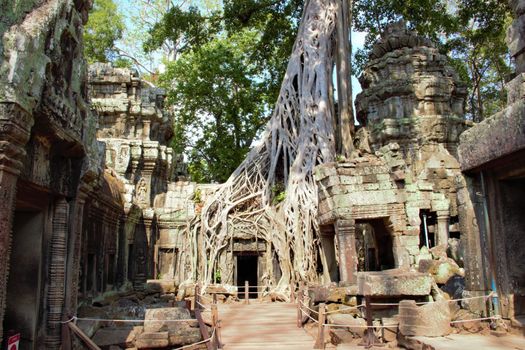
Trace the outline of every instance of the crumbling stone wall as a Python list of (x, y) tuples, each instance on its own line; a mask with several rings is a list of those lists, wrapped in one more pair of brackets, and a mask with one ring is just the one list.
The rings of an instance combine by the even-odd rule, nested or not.
[[(48, 349), (58, 348), (60, 344), (60, 327), (56, 322), (62, 320), (63, 314), (74, 309), (76, 288), (74, 274), (69, 274), (74, 263), (80, 227), (77, 219), (83, 212), (82, 188), (100, 169), (83, 161), (86, 153), (97, 153), (88, 149), (94, 145), (89, 128), (92, 117), (87, 101), (86, 66), (82, 54), (82, 27), (87, 18), (90, 1), (53, 0), (49, 1), (2, 2), (2, 21), (0, 25), (0, 158), (0, 188), (2, 200), (0, 215), (0, 338), (6, 334), (1, 325), (16, 326), (22, 333), (22, 346), (36, 346)], [(35, 257), (30, 264), (25, 264), (25, 254)], [(27, 308), (15, 308), (25, 299)], [(30, 276), (33, 280), (24, 282), (23, 276)], [(26, 239), (34, 240), (34, 244), (27, 246)]]
[[(198, 202), (204, 200), (206, 186), (199, 186), (186, 180), (185, 174), (186, 170), (181, 155), (174, 154), (170, 145), (173, 134), (173, 115), (164, 109), (164, 91), (141, 79), (136, 71), (124, 68), (116, 68), (108, 64), (97, 63), (89, 67), (89, 94), (92, 105), (100, 118), (96, 134), (97, 140), (104, 149), (104, 166), (113, 180), (119, 198), (114, 198), (123, 207), (117, 219), (112, 219), (104, 239), (107, 243), (107, 249), (101, 249), (95, 232), (88, 233), (87, 246), (83, 253), (83, 266), (88, 270), (89, 259), (94, 259), (93, 254), (100, 254), (98, 260), (102, 265), (96, 269), (101, 283), (95, 288), (92, 282), (85, 281), (83, 285), (89, 285), (93, 290), (86, 290), (86, 296), (103, 292), (109, 286), (128, 284), (141, 289), (147, 279), (163, 278), (177, 284), (186, 279), (186, 261), (182, 256), (189, 247), (183, 234), (188, 221), (194, 217)], [(99, 208), (92, 205), (91, 221), (97, 222)], [(107, 277), (116, 274), (116, 283), (108, 284)], [(93, 193), (90, 203), (98, 202), (97, 193)], [(106, 263), (115, 260), (115, 255), (119, 255), (117, 265)], [(99, 246), (99, 252), (89, 248), (90, 244)], [(114, 216), (106, 213), (103, 218)], [(120, 247), (117, 252), (112, 246)], [(89, 272), (84, 278), (91, 278)]]
[[(468, 219), (458, 209), (458, 183), (463, 179), (456, 156), (459, 135), (467, 126), (463, 118), (466, 89), (454, 71), (447, 63), (447, 58), (438, 51), (429, 40), (407, 30), (402, 22), (390, 26), (375, 45), (360, 80), (363, 90), (356, 98), (357, 117), (361, 125), (356, 136), (356, 151), (351, 159), (316, 167), (315, 177), (318, 186), (319, 204), (318, 219), (323, 231), (321, 239), (324, 251), (333, 251), (335, 238), (340, 281), (349, 284), (357, 283), (361, 256), (356, 242), (362, 242), (364, 232), (360, 225), (365, 224), (374, 231), (375, 243), (367, 243), (377, 256), (374, 269), (402, 268), (398, 275), (406, 278), (405, 271), (418, 269), (424, 274), (428, 274), (423, 260), (436, 260), (454, 265), (450, 274), (464, 274), (457, 264), (447, 259), (446, 253), (451, 231), (456, 238), (464, 239), (460, 223)], [(338, 271), (325, 271), (324, 279), (333, 280)], [(426, 248), (425, 227), (430, 238), (431, 252)], [(426, 281), (424, 275), (413, 273), (412, 279)], [(375, 274), (374, 278), (383, 281), (380, 274)], [(326, 262), (326, 266), (334, 266), (333, 262)], [(332, 252), (324, 255), (335, 256)], [(384, 278), (392, 278), (390, 273)]]

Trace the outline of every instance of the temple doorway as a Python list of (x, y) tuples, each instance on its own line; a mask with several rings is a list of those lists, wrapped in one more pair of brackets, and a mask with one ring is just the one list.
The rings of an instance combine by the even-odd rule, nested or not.
[(392, 237), (387, 227), (384, 218), (359, 221), (356, 225), (356, 250), (358, 258), (358, 271), (380, 271), (394, 268), (395, 264), (393, 254), (393, 246)]
[(249, 298), (257, 298), (257, 291), (254, 287), (258, 285), (258, 255), (253, 253), (245, 253), (243, 254), (238, 254), (236, 257), (236, 285), (239, 286), (239, 297), (241, 298), (244, 296), (245, 290), (244, 286), (246, 281), (248, 281), (250, 287), (249, 292)]
[(9, 273), (7, 284), (7, 295), (5, 315), (3, 323), (4, 335), (11, 331), (21, 334), (20, 349), (36, 349), (38, 342), (38, 325), (42, 323), (43, 312), (41, 301), (43, 297), (45, 251), (46, 241), (45, 237), (46, 217), (45, 213), (48, 205), (48, 198), (46, 194), (37, 190), (30, 189), (26, 186), (19, 184), (15, 213), (13, 218), (11, 251)]
[(509, 292), (513, 294), (512, 307), (514, 316), (525, 320), (525, 241), (523, 235), (525, 231), (525, 220), (523, 214), (523, 209), (525, 206), (525, 178), (515, 178), (499, 181), (499, 198), (500, 222), (495, 222), (496, 226), (503, 227), (503, 232), (497, 232), (498, 236), (504, 233), (505, 241), (505, 255), (507, 259), (508, 279)]

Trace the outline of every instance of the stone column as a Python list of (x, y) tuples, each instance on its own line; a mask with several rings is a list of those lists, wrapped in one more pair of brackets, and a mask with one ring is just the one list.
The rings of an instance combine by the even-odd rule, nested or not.
[(145, 141), (149, 141), (150, 139), (151, 120), (143, 120), (142, 139)]
[(439, 245), (444, 245), (448, 246), (449, 230), (449, 214), (448, 212), (444, 212), (438, 211), (437, 214), (437, 225), (436, 246)]
[(338, 278), (338, 274), (336, 258), (335, 253), (335, 229), (333, 224), (321, 226), (320, 233), (321, 244), (323, 252), (322, 256), (323, 264), (325, 268), (323, 272), (324, 283), (337, 282)]
[(335, 230), (338, 241), (339, 255), (339, 263), (340, 285), (349, 285), (357, 283), (357, 258), (355, 242), (355, 221), (351, 220), (337, 219), (335, 226)]
[(17, 180), (23, 165), (22, 161), (26, 154), (24, 148), (29, 138), (33, 120), (30, 115), (14, 104), (10, 104), (0, 103), (0, 343), (2, 342), (4, 313), (6, 308), (7, 286), (9, 274), (11, 242), (11, 238), (13, 218), (15, 208)]
[(68, 219), (69, 206), (65, 198), (60, 198), (55, 203), (53, 216), (52, 231), (50, 249), (50, 257), (48, 273), (47, 312), (47, 332), (45, 342), (45, 349), (60, 349), (61, 341), (61, 325), (65, 295), (65, 284), (67, 253)]
[(156, 233), (153, 229), (153, 220), (154, 214), (153, 210), (150, 208), (143, 211), (143, 221), (144, 223), (148, 248), (147, 246), (146, 267), (146, 278), (156, 278), (155, 271), (155, 266), (157, 258), (154, 253), (155, 249), (156, 237)]
[(76, 313), (78, 295), (80, 267), (81, 249), (84, 208), (86, 197), (87, 199), (87, 189), (81, 187), (81, 188), (78, 192), (76, 200), (73, 208), (74, 214), (73, 218), (74, 226), (69, 244), (68, 269), (66, 285), (67, 285), (66, 292), (65, 314), (68, 316)]

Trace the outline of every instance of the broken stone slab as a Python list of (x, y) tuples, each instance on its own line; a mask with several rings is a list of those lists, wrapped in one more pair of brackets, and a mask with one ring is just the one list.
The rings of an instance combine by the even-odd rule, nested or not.
[(211, 285), (207, 286), (205, 292), (209, 294), (220, 294), (228, 296), (231, 295), (237, 295), (239, 289), (235, 286), (214, 284), (216, 285)]
[(159, 293), (161, 294), (176, 293), (177, 289), (174, 280), (167, 280), (158, 279), (154, 280), (147, 280), (146, 285), (146, 293)]
[[(186, 308), (178, 307), (173, 307), (171, 308), (165, 308), (147, 309), (145, 314), (144, 331), (146, 333), (148, 332), (175, 331), (179, 328), (184, 327), (190, 327), (195, 325), (197, 321), (191, 319), (190, 312)], [(187, 320), (189, 321), (173, 322), (169, 322), (173, 320)]]
[(363, 337), (365, 333), (366, 329), (366, 322), (364, 319), (347, 314), (332, 314), (327, 316), (328, 323), (332, 324), (343, 325), (348, 325), (348, 328), (338, 328), (341, 329), (346, 329), (352, 334), (358, 337)]
[(401, 269), (394, 269), (385, 271), (371, 272), (360, 272), (357, 274), (358, 284), (358, 291), (359, 295), (381, 296), (401, 296), (405, 295), (416, 296), (425, 296), (430, 294), (433, 279), (429, 274), (408, 271)]
[(138, 349), (162, 348), (169, 346), (169, 336), (168, 332), (144, 332), (137, 339), (135, 345)]
[(456, 275), (462, 275), (462, 272), (459, 267), (455, 262), (455, 261), (449, 258), (437, 260), (429, 260), (427, 259), (419, 261), (419, 266), (418, 271), (422, 273), (430, 273), (434, 279), (437, 284), (446, 284), (449, 279)]
[(323, 302), (338, 302), (343, 303), (347, 305), (353, 306), (356, 304), (351, 304), (356, 301), (351, 297), (358, 295), (358, 290), (356, 285), (352, 285), (343, 287), (338, 287), (334, 285), (332, 286), (321, 286), (309, 287), (308, 292), (310, 297), (312, 301), (316, 303)]
[(416, 305), (416, 302), (412, 300), (402, 300), (399, 305), (399, 331), (406, 336), (421, 336), (436, 337), (445, 336), (451, 333), (452, 329), (450, 325), (451, 319), (451, 313), (447, 301), (438, 301), (420, 306)]
[(91, 339), (100, 347), (116, 346), (125, 347), (132, 347), (135, 340), (135, 333), (133, 328), (121, 328), (109, 327), (107, 328), (102, 328), (96, 331), (95, 335)]
[(332, 328), (330, 329), (329, 330), (330, 340), (331, 344), (337, 345), (342, 344), (346, 344), (351, 343), (354, 341), (354, 337), (351, 333), (346, 330)]

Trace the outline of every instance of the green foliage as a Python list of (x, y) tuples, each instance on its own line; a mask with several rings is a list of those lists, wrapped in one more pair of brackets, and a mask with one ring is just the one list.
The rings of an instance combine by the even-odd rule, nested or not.
[(192, 197), (192, 200), (195, 202), (193, 203), (197, 203), (197, 204), (202, 202), (202, 192), (200, 188), (196, 189)]
[(505, 105), (506, 97), (503, 87), (505, 79), (510, 72), (508, 53), (504, 40), (506, 29), (509, 23), (509, 9), (506, 0), (460, 0), (453, 2), (442, 0), (408, 0), (403, 2), (394, 0), (354, 0), (354, 30), (368, 32), (364, 50), (359, 50), (354, 56), (354, 71), (358, 76), (366, 63), (368, 53), (374, 42), (387, 24), (403, 18), (412, 29), (434, 40), (442, 52), (450, 57), (450, 62), (468, 85), (467, 116), (476, 121), (480, 121)]
[(176, 61), (169, 63), (165, 74), (160, 77), (160, 83), (168, 89), (168, 103), (177, 107), (175, 147), (177, 151), (186, 150), (190, 163), (189, 170), (193, 180), (210, 182), (215, 181), (221, 182), (226, 180), (244, 158), (252, 142), (260, 128), (266, 121), (263, 99), (264, 95), (257, 80), (257, 67), (250, 61), (246, 54), (256, 37), (256, 33), (245, 31), (228, 37), (219, 37), (183, 55)]
[(274, 205), (279, 203), (283, 201), (286, 197), (286, 193), (284, 183), (280, 182), (275, 184), (271, 187), (272, 195), (273, 198), (272, 201)]
[(84, 30), (84, 54), (89, 63), (100, 62), (106, 62), (114, 60), (117, 55), (115, 48), (115, 42), (121, 38), (124, 29), (124, 25), (122, 15), (117, 11), (117, 7), (113, 0), (95, 0), (91, 11), (89, 15), (89, 19)]
[(295, 38), (295, 33), (302, 8), (302, 1), (263, 1), (225, 0), (223, 13), (213, 11), (205, 15), (193, 6), (187, 9), (173, 8), (151, 29), (149, 39), (145, 42), (144, 49), (149, 52), (157, 49), (167, 42), (177, 43), (177, 60), (166, 63), (166, 71), (158, 81), (168, 92), (168, 103), (176, 109), (174, 147), (177, 152), (184, 152), (189, 160), (189, 169), (192, 180), (200, 182), (224, 182), (242, 161), (270, 114), (271, 108), (277, 97), (282, 79)]

